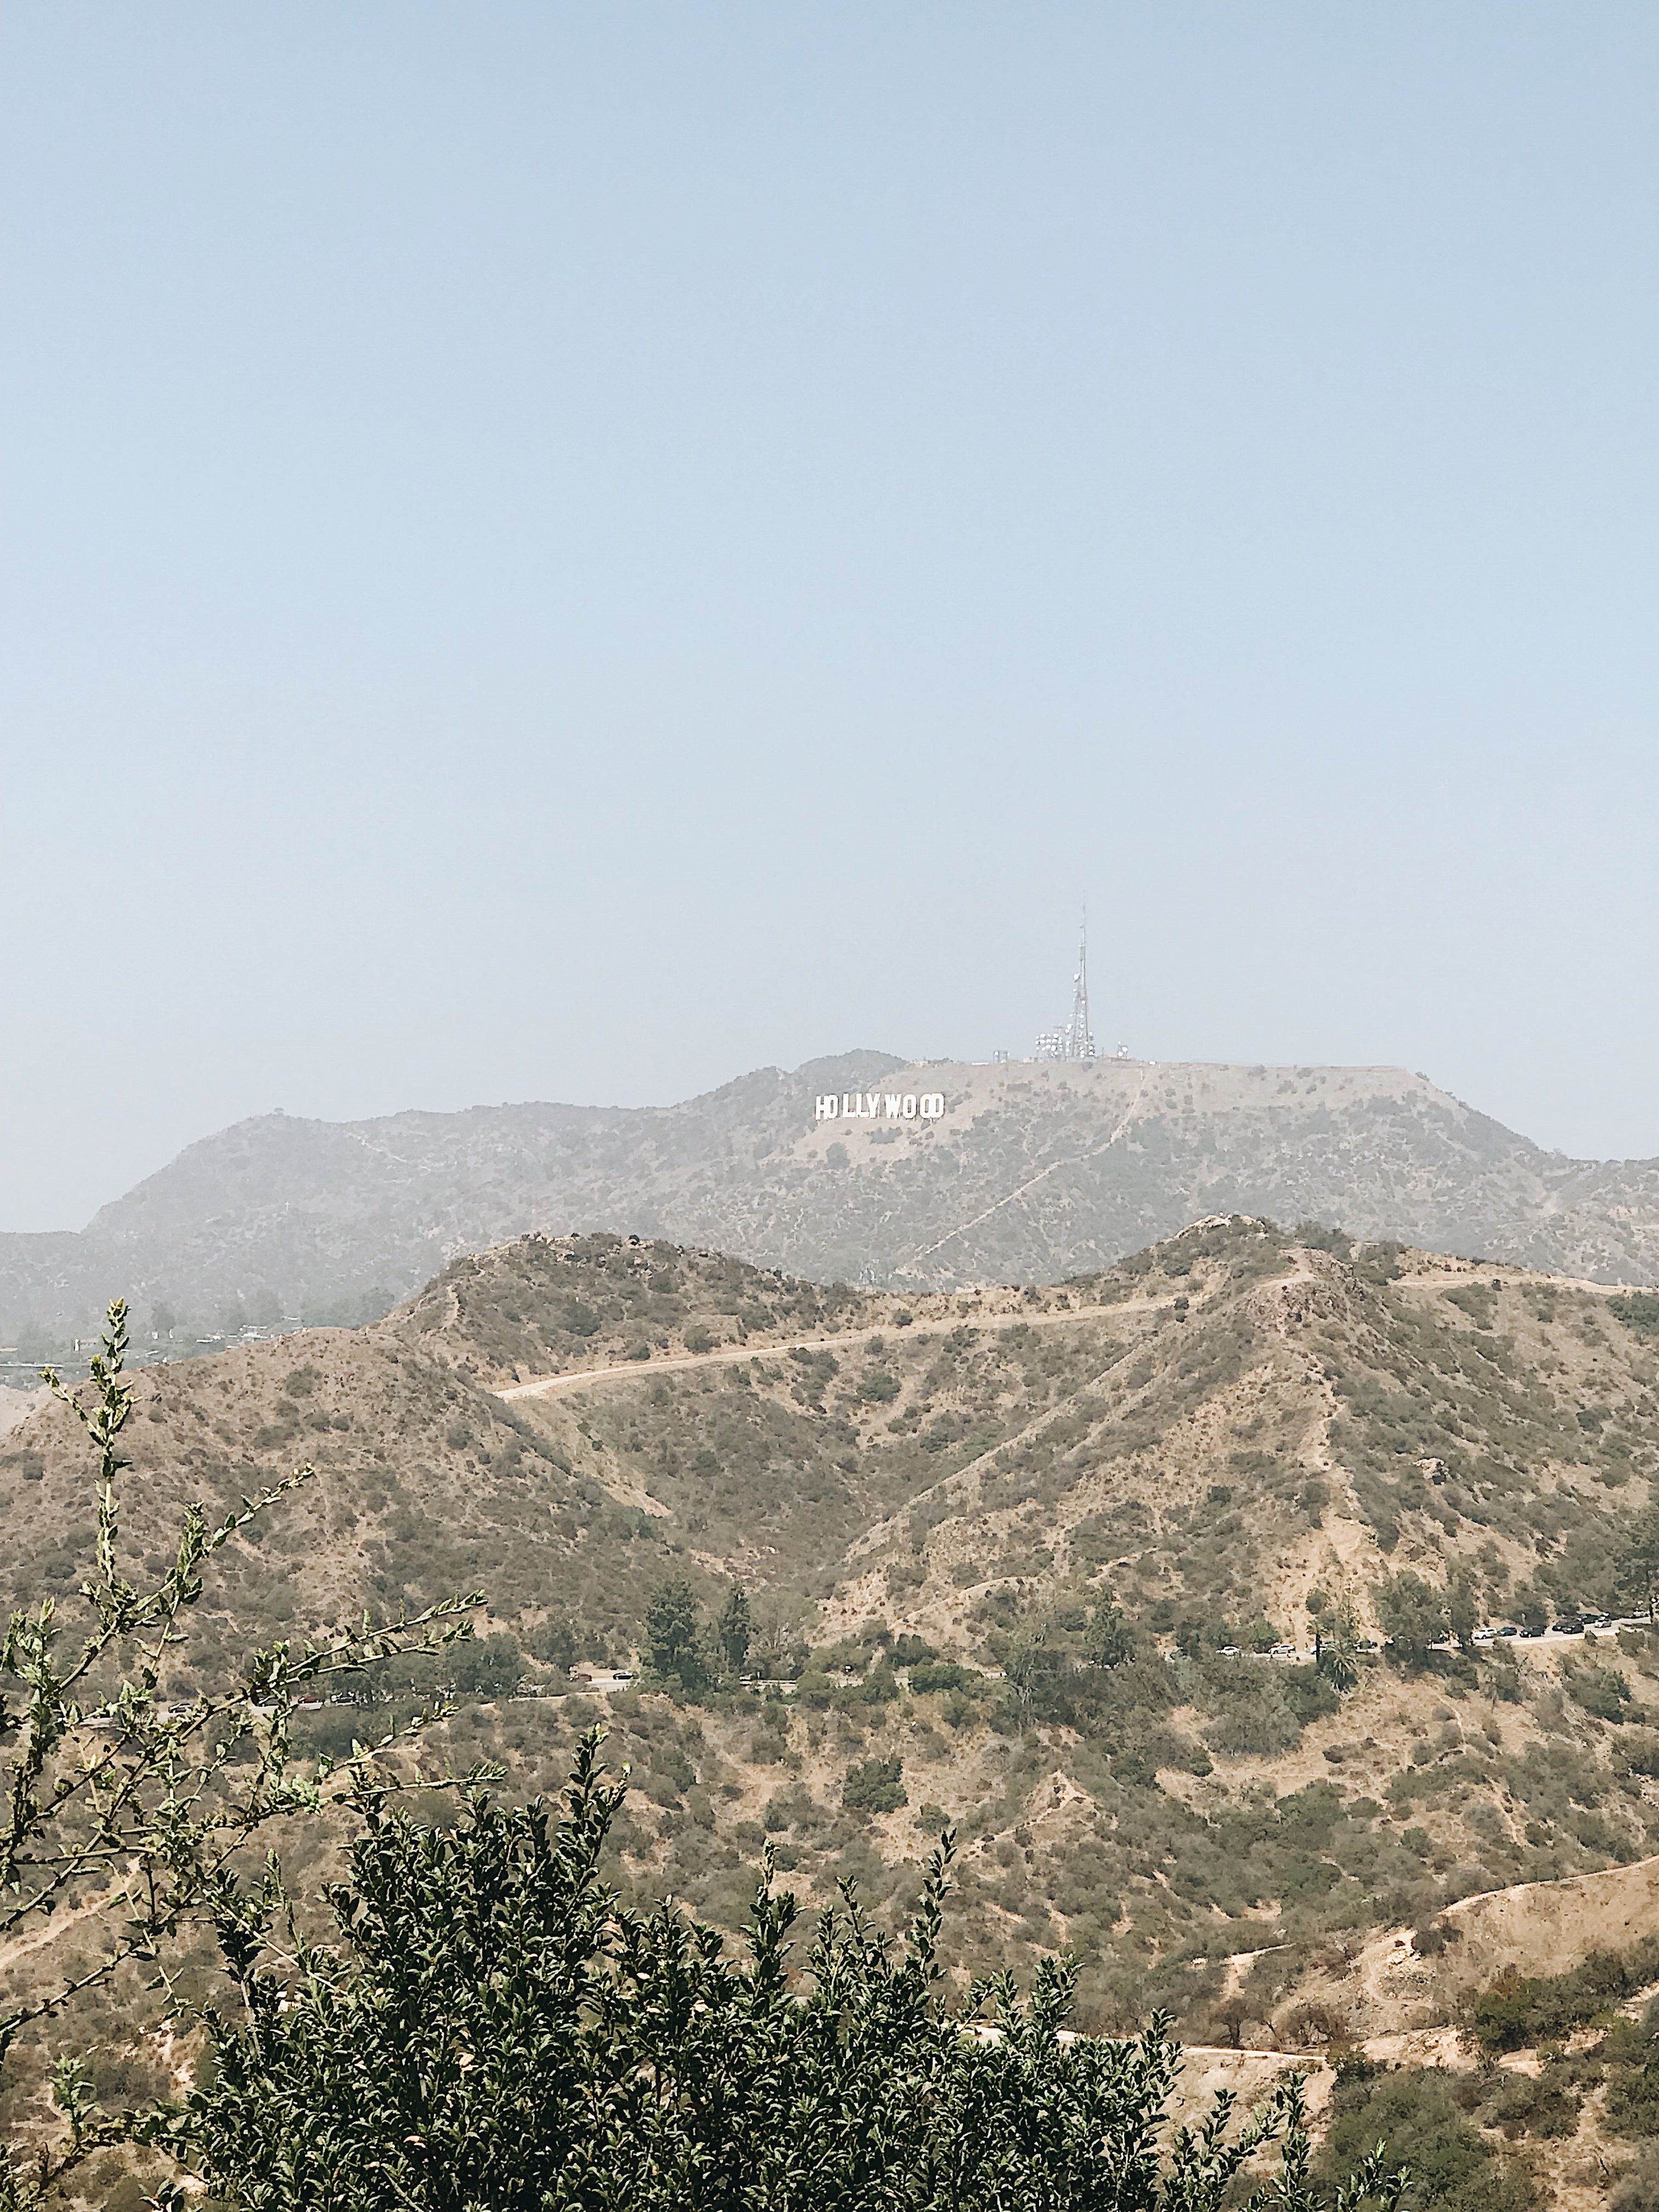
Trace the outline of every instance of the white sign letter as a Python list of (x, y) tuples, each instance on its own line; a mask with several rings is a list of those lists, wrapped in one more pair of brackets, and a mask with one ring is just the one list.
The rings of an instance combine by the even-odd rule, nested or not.
[(819, 1094), (816, 1101), (816, 1119), (821, 1121), (827, 1118), (836, 1118), (838, 1102), (836, 1094)]
[(915, 1095), (908, 1095), (903, 1097), (902, 1104), (902, 1118), (915, 1118), (917, 1111), (917, 1102)]
[(895, 1095), (884, 1095), (884, 1111), (888, 1118), (898, 1118), (901, 1111), (901, 1098)]
[(920, 1111), (924, 1119), (941, 1118), (945, 1111), (945, 1100), (942, 1093), (924, 1094), (920, 1099)]

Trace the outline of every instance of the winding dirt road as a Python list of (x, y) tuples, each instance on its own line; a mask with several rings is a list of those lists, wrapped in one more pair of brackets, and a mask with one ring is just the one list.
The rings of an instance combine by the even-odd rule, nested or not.
[[(649, 1380), (654, 1375), (736, 1364), (797, 1350), (854, 1350), (876, 1337), (888, 1338), (896, 1333), (890, 1321), (838, 1335), (816, 1334), (763, 1344), (725, 1345), (704, 1353), (685, 1353), (565, 1372), (499, 1388), (493, 1394), (504, 1400), (556, 1395), (604, 1382)], [(954, 1325), (982, 1329), (1008, 1329), (1017, 1326), (1057, 1327), (1128, 1314), (1153, 1312), (1171, 1306), (1172, 1297), (1166, 1297), (1041, 1312), (957, 1316)]]

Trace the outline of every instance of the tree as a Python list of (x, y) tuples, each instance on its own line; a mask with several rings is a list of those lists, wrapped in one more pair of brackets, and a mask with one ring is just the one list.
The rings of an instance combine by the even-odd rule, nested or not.
[(1620, 1588), (1638, 1609), (1645, 1611), (1651, 1624), (1659, 1612), (1659, 1510), (1650, 1507), (1627, 1522), (1616, 1557), (1615, 1571)]
[(1034, 1706), (1045, 1701), (1060, 1683), (1070, 1663), (1060, 1653), (1047, 1645), (1046, 1630), (1040, 1628), (1019, 1638), (1004, 1660), (1004, 1674), (1014, 1712), (1022, 1726), (1030, 1718)]
[(1103, 1604), (1096, 1608), (1086, 1630), (1084, 1644), (1084, 1656), (1090, 1665), (1109, 1669), (1120, 1665), (1130, 1656), (1133, 1647), (1133, 1635), (1115, 1605)]
[(748, 1596), (741, 1583), (734, 1586), (715, 1626), (717, 1640), (729, 1668), (734, 1673), (740, 1672), (748, 1656), (753, 1632)]
[(1522, 1628), (1540, 1632), (1548, 1626), (1549, 1611), (1543, 1599), (1534, 1589), (1528, 1588), (1518, 1595), (1515, 1607), (1516, 1619)]
[(1465, 1572), (1453, 1576), (1449, 1586), (1446, 1601), (1446, 1616), (1449, 1627), (1461, 1650), (1467, 1655), (1474, 1651), (1474, 1638), (1479, 1618), (1472, 1581)]
[(908, 1805), (908, 1795), (903, 1787), (902, 1761), (897, 1756), (884, 1759), (876, 1759), (850, 1767), (843, 1784), (842, 1804), (847, 1810), (883, 1814)]
[(515, 1637), (502, 1631), (486, 1638), (471, 1640), (457, 1647), (449, 1668), (452, 1685), (458, 1696), (486, 1702), (508, 1697), (519, 1687), (524, 1672), (522, 1655)]
[(1409, 1570), (1387, 1578), (1376, 1590), (1377, 1617), (1397, 1655), (1411, 1666), (1425, 1664), (1430, 1647), (1443, 1639), (1448, 1631), (1445, 1596)]
[(646, 1916), (623, 1905), (600, 1877), (601, 1852), (623, 1793), (600, 1777), (596, 1731), (583, 1742), (560, 1815), (542, 1801), (506, 1808), (472, 1791), (455, 1829), (422, 1824), (367, 1786), (354, 1802), (362, 1825), (346, 1879), (328, 1892), (338, 1933), (329, 1947), (293, 1945), (279, 1886), (224, 1889), (216, 1923), (236, 2004), (205, 2013), (216, 2063), (183, 2105), (157, 2110), (143, 2131), (216, 2197), (258, 2212), (453, 2212), (559, 2206), (562, 2212), (1146, 2212), (1158, 2204), (1204, 2212), (1237, 2200), (1249, 2166), (1277, 2140), (1280, 2158), (1247, 2202), (1264, 2212), (1397, 2207), (1407, 2179), (1370, 2150), (1341, 2196), (1314, 2185), (1300, 2077), (1283, 2081), (1240, 2128), (1227, 2095), (1179, 2131), (1164, 2124), (1181, 2060), (1163, 2017), (1130, 2041), (1066, 2036), (1077, 1969), (1049, 1959), (1023, 2001), (1009, 1976), (975, 1984), (953, 2010), (938, 1950), (954, 1844), (948, 1829), (929, 1863), (916, 1915), (896, 1945), (878, 1934), (849, 1882), (820, 1923), (804, 1977), (791, 1985), (788, 1942), (799, 1908), (763, 1866), (741, 1956), (667, 1905)]
[(530, 1647), (533, 1656), (543, 1663), (568, 1673), (575, 1658), (576, 1640), (574, 1629), (569, 1620), (555, 1616), (532, 1633)]
[(1316, 1634), (1316, 1665), (1318, 1674), (1340, 1694), (1352, 1688), (1358, 1679), (1358, 1626), (1354, 1607), (1347, 1599), (1341, 1598), (1322, 1612)]
[(698, 1607), (690, 1583), (683, 1578), (670, 1578), (658, 1586), (648, 1602), (644, 1624), (649, 1662), (653, 1671), (689, 1688), (698, 1686), (705, 1676), (699, 1645), (701, 1622)]
[(1225, 2047), (1234, 2050), (1241, 2049), (1243, 2027), (1255, 2016), (1255, 2009), (1249, 2000), (1236, 1991), (1223, 1998), (1215, 2008), (1212, 2015), (1212, 2032), (1218, 2035)]
[[(225, 1892), (234, 1862), (276, 1817), (306, 1814), (344, 1794), (343, 1775), (362, 1778), (373, 1751), (296, 1770), (290, 1753), (289, 1725), (296, 1698), (465, 1633), (474, 1595), (319, 1644), (278, 1644), (246, 1661), (242, 1675), (182, 1708), (166, 1702), (210, 1561), (287, 1495), (318, 1479), (309, 1465), (260, 1492), (215, 1527), (198, 1504), (186, 1510), (172, 1564), (148, 1589), (135, 1589), (118, 1568), (120, 1437), (131, 1413), (132, 1388), (124, 1380), (128, 1310), (118, 1299), (109, 1306), (100, 1352), (91, 1359), (88, 1393), (71, 1392), (49, 1368), (43, 1379), (80, 1422), (98, 1454), (96, 1568), (80, 1592), (95, 1618), (79, 1642), (64, 1650), (54, 1600), (12, 1616), (0, 1643), (0, 1741), (10, 1743), (9, 1764), (0, 1772), (0, 1953), (29, 1947), (60, 1910), (88, 1908), (73, 1967), (0, 2014), (0, 2069), (23, 2029), (112, 1979), (128, 1961), (165, 1963), (180, 1927)], [(64, 2142), (32, 2151), (33, 2179), (0, 2144), (0, 2212), (38, 2202), (40, 2192), (131, 2131), (131, 2117), (96, 2112), (78, 2063), (59, 2066), (53, 2094), (69, 2129)]]

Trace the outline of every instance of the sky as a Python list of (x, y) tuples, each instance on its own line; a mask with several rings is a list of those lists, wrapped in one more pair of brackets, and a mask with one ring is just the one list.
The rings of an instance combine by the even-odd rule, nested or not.
[(175, 4), (91, 9), (10, 0), (0, 42), (0, 1229), (70, 1228), (198, 1136), (271, 1108), (330, 1119), (521, 1099), (652, 1103), (848, 1048), (983, 1060), (1062, 1018), (1086, 902), (1097, 1040), (1160, 1060), (1404, 1064), (1545, 1145), (1588, 1157), (1659, 1155), (1659, 11), (1621, 4)]

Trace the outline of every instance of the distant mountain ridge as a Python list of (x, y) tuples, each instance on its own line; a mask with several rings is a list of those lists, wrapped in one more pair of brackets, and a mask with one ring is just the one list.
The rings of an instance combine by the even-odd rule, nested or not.
[[(1609, 1282), (1659, 1279), (1659, 1161), (1583, 1162), (1547, 1152), (1417, 1076), (1397, 1069), (1092, 1063), (908, 1063), (883, 1053), (860, 1052), (754, 1073), (677, 1106), (630, 1109), (530, 1103), (331, 1123), (270, 1114), (201, 1139), (76, 1232), (0, 1235), (0, 1333), (84, 1325), (118, 1290), (144, 1314), (163, 1302), (191, 1316), (321, 1314), (345, 1301), (404, 1295), (453, 1258), (527, 1232), (608, 1228), (721, 1249), (808, 1278), (919, 1291), (980, 1281), (1048, 1280), (1099, 1268), (1211, 1212), (1336, 1222), (1353, 1232)], [(871, 1087), (944, 1096), (940, 1118), (817, 1117), (817, 1100)]]

